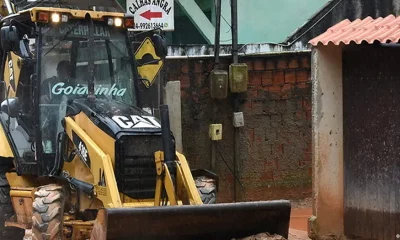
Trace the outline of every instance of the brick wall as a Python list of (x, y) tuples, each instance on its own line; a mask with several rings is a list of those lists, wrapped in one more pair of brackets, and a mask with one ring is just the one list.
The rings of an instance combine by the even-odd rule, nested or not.
[[(240, 95), (240, 108), (245, 118), (245, 126), (239, 130), (241, 144), (240, 148), (239, 171), (238, 178), (240, 182), (236, 191), (240, 201), (264, 200), (281, 198), (292, 199), (307, 197), (311, 196), (311, 107), (310, 54), (293, 54), (283, 56), (248, 58), (240, 58), (239, 62), (246, 62), (249, 69), (249, 82), (248, 91)], [(210, 169), (211, 157), (211, 141), (208, 137), (208, 127), (212, 122), (213, 109), (212, 104), (214, 100), (209, 97), (209, 73), (213, 68), (213, 59), (167, 60), (164, 77), (167, 81), (180, 80), (181, 84), (184, 152), (192, 168), (205, 168)], [(219, 200), (223, 202), (234, 201), (233, 150), (232, 99), (230, 94), (227, 99), (217, 101), (217, 113), (216, 122), (223, 124), (223, 140), (217, 144), (217, 155), (215, 172), (221, 177)], [(228, 70), (230, 59), (222, 58), (220, 67)]]

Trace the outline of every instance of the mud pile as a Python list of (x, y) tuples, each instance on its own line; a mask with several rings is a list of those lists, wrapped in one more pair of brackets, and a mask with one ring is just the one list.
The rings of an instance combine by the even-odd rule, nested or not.
[(286, 240), (285, 238), (279, 235), (273, 234), (275, 235), (272, 235), (268, 233), (261, 233), (259, 234), (250, 236), (243, 238), (237, 238), (239, 239), (234, 238), (231, 240)]

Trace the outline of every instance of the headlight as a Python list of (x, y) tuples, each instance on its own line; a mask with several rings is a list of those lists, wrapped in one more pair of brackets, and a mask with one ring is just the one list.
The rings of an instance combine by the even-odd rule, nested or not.
[(57, 13), (53, 13), (51, 16), (52, 22), (56, 23), (60, 22), (60, 14)]
[(116, 27), (121, 27), (122, 25), (122, 19), (120, 18), (115, 18), (114, 23)]

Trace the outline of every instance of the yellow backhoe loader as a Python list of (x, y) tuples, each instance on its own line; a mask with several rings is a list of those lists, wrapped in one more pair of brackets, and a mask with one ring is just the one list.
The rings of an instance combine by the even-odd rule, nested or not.
[[(218, 179), (215, 174), (206, 170), (191, 170), (184, 155), (176, 151), (173, 135), (169, 128), (168, 106), (160, 106), (160, 120), (142, 109), (140, 100), (147, 96), (139, 88), (139, 83), (143, 80), (138, 73), (133, 45), (128, 36), (128, 29), (133, 27), (134, 19), (126, 15), (118, 3), (110, 0), (91, 1), (87, 0), (4, 0), (1, 10), (0, 35), (1, 46), (0, 103), (0, 239), (94, 239), (231, 239), (266, 232), (287, 237), (290, 213), (290, 202), (285, 200), (235, 203), (214, 203)], [(162, 57), (165, 52), (164, 39), (155, 33), (152, 38), (158, 54)]]

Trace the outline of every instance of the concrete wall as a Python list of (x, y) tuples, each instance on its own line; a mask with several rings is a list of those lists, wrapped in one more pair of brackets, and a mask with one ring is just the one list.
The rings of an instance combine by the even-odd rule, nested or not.
[(321, 238), (327, 238), (333, 235), (338, 237), (342, 235), (344, 230), (343, 221), (343, 133), (342, 66), (342, 52), (340, 47), (329, 46), (327, 47), (320, 47), (314, 50), (312, 56), (312, 108), (313, 106), (312, 116), (313, 130), (312, 128), (313, 152), (312, 164), (313, 172), (313, 217), (310, 222), (311, 230), (311, 236)]
[[(240, 200), (261, 200), (285, 198), (290, 199), (297, 199), (311, 196), (311, 108), (310, 53), (277, 56), (251, 57), (241, 58), (240, 62), (246, 62), (249, 67), (249, 80), (248, 91), (240, 96), (240, 108), (245, 118), (245, 126), (240, 129), (240, 156), (238, 174), (241, 183), (236, 190)], [(209, 94), (209, 73), (213, 68), (213, 60), (209, 58), (197, 59), (169, 59), (165, 64), (164, 78), (168, 81), (180, 80), (181, 84), (183, 151), (192, 168), (211, 168), (211, 141), (208, 137), (208, 128), (212, 121), (212, 100)], [(234, 200), (234, 192), (233, 159), (234, 145), (232, 119), (232, 100), (230, 94), (227, 99), (222, 100), (217, 103), (218, 109), (217, 122), (223, 124), (223, 140), (217, 144), (216, 172), (221, 178), (219, 198), (221, 202), (229, 202)], [(228, 69), (230, 59), (222, 58), (221, 68)]]

